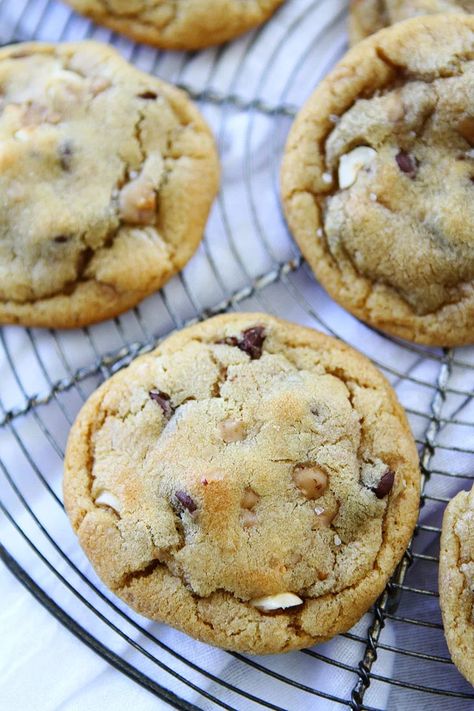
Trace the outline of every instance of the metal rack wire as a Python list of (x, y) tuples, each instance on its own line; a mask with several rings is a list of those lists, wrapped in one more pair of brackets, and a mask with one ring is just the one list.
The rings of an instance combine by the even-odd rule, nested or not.
[[(444, 709), (473, 709), (474, 693), (453, 668), (444, 641), (437, 597), (437, 553), (442, 511), (449, 496), (471, 484), (474, 459), (474, 349), (432, 350), (390, 339), (367, 328), (342, 311), (320, 289), (286, 231), (279, 205), (277, 175), (286, 133), (296, 109), (345, 48), (345, 0), (289, 0), (273, 20), (259, 30), (227, 46), (195, 54), (162, 53), (132, 43), (94, 26), (59, 3), (46, 0), (0, 0), (0, 41), (98, 39), (110, 42), (139, 66), (183, 86), (200, 105), (216, 134), (223, 161), (223, 186), (200, 251), (184, 272), (137, 308), (113, 321), (73, 332), (9, 328), (0, 329), (0, 361), (3, 383), (0, 398), (0, 555), (10, 570), (69, 630), (126, 675), (178, 709), (316, 708), (325, 701), (333, 708), (429, 708), (442, 703)], [(340, 337), (367, 353), (389, 378), (407, 410), (419, 447), (423, 481), (423, 507), (415, 537), (390, 584), (373, 609), (349, 632), (326, 645), (294, 654), (292, 666), (274, 658), (262, 659), (222, 653), (223, 665), (217, 670), (207, 662), (203, 644), (184, 648), (171, 642), (164, 627), (144, 621), (111, 595), (94, 575), (74, 541), (63, 510), (61, 496), (61, 466), (68, 429), (86, 396), (105, 378), (151, 348), (169, 332), (212, 314), (232, 309), (265, 310), (315, 327)], [(340, 694), (326, 683), (327, 674), (338, 675)], [(426, 651), (443, 648), (442, 655)]]

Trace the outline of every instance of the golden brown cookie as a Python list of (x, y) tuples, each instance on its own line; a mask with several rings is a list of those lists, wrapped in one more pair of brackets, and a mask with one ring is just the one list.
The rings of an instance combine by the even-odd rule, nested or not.
[(421, 343), (447, 346), (474, 343), (474, 15), (434, 15), (399, 23), (374, 35), (354, 47), (318, 87), (297, 116), (288, 139), (282, 170), (282, 195), (289, 227), (318, 279), (336, 301), (364, 321), (391, 334)]
[(452, 658), (457, 667), (470, 683), (474, 685), (474, 487), (470, 492), (462, 491), (449, 502), (443, 520), (440, 549), (439, 590), (445, 635)]
[(222, 43), (235, 37), (262, 23), (269, 18), (285, 0), (66, 0), (73, 8), (97, 22), (126, 35), (137, 41), (144, 42), (166, 49), (197, 49)]
[(222, 647), (256, 653), (274, 653), (313, 645), (351, 627), (381, 593), (408, 543), (418, 514), (419, 474), (416, 448), (404, 414), (389, 384), (365, 357), (329, 336), (262, 314), (236, 314), (217, 317), (170, 336), (162, 345), (107, 381), (86, 403), (70, 433), (65, 464), (64, 495), (67, 512), (81, 544), (101, 578), (118, 595), (143, 615), (168, 623), (201, 640)]
[(349, 22), (349, 34), (352, 45), (384, 27), (416, 16), (440, 13), (474, 13), (474, 0), (351, 0)]
[(0, 129), (0, 322), (49, 327), (72, 327), (88, 324), (120, 314), (159, 288), (190, 259), (199, 243), (218, 184), (218, 160), (211, 132), (195, 107), (183, 93), (163, 81), (136, 70), (108, 46), (92, 42), (69, 44), (19, 44), (0, 50), (1, 113)]

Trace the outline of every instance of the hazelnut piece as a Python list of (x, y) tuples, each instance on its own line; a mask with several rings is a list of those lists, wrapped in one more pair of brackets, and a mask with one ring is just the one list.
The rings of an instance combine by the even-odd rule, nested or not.
[(293, 479), (296, 485), (307, 498), (315, 500), (323, 495), (328, 485), (328, 477), (326, 473), (318, 464), (309, 463), (307, 464), (300, 464), (295, 467), (293, 471)]

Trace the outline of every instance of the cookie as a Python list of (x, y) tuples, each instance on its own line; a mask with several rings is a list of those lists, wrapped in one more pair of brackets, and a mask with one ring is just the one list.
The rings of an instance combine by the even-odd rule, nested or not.
[(87, 401), (70, 433), (65, 464), (64, 497), (67, 511), (80, 543), (105, 584), (142, 615), (168, 623), (198, 639), (225, 648), (255, 653), (275, 653), (313, 645), (351, 627), (381, 593), (408, 543), (416, 521), (419, 501), (419, 474), (416, 448), (404, 414), (389, 384), (365, 357), (326, 335), (261, 314), (236, 314), (217, 317), (170, 336), (160, 347), (111, 378)]
[(443, 520), (440, 549), (439, 586), (440, 602), (446, 639), (451, 656), (458, 669), (473, 686), (474, 684), (474, 486), (470, 492), (462, 491), (450, 501), (446, 509)]
[(440, 13), (474, 13), (474, 0), (351, 0), (349, 22), (349, 33), (351, 44), (354, 44), (371, 34), (386, 26), (420, 15)]
[(0, 323), (20, 323), (24, 325), (67, 328), (84, 325), (120, 314), (162, 286), (168, 279), (185, 265), (199, 244), (218, 183), (218, 158), (210, 131), (196, 108), (181, 91), (158, 79), (138, 71), (107, 46), (92, 42), (69, 44), (19, 44), (0, 50), (1, 111), (0, 116)]
[(202, 48), (222, 43), (235, 37), (266, 21), (285, 0), (202, 0), (143, 0), (139, 3), (134, 0), (66, 0), (73, 8), (97, 22), (140, 42), (145, 42), (160, 48), (189, 50)]
[(296, 118), (289, 135), (282, 168), (282, 195), (289, 227), (319, 281), (336, 301), (362, 320), (390, 334), (428, 345), (450, 346), (474, 343), (474, 15), (432, 15), (402, 22), (371, 36), (351, 49), (315, 91)]

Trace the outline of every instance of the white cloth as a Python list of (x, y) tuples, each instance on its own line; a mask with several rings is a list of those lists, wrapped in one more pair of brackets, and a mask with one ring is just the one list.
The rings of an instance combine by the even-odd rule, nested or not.
[[(341, 705), (292, 687), (226, 653), (203, 645), (169, 628), (140, 618), (115, 599), (100, 583), (79, 548), (60, 505), (61, 494), (62, 454), (69, 426), (81, 403), (108, 371), (93, 366), (106, 354), (116, 354), (102, 366), (130, 353), (125, 342), (142, 343), (173, 328), (166, 302), (157, 295), (140, 305), (141, 323), (131, 311), (120, 319), (120, 329), (112, 322), (91, 327), (87, 337), (82, 331), (54, 334), (35, 330), (32, 337), (22, 328), (4, 328), (0, 345), (0, 401), (3, 411), (21, 411), (32, 396), (44, 397), (59, 382), (57, 397), (0, 428), (0, 493), (7, 509), (51, 564), (91, 605), (178, 675), (178, 679), (146, 658), (99, 620), (37, 557), (0, 513), (0, 540), (41, 587), (79, 623), (109, 648), (172, 692), (206, 710), (216, 706), (182, 680), (244, 711), (260, 707), (199, 673), (146, 636), (151, 633), (164, 645), (218, 679), (284, 709), (333, 711)], [(220, 49), (207, 50), (184, 58), (180, 53), (159, 53), (145, 46), (133, 53), (132, 44), (122, 38), (113, 40), (122, 52), (140, 66), (199, 91), (206, 87), (218, 95), (234, 94), (241, 102), (262, 100), (268, 111), (239, 111), (233, 105), (204, 102), (201, 106), (216, 134), (223, 163), (223, 188), (209, 222), (205, 244), (185, 270), (184, 279), (175, 278), (163, 292), (179, 324), (196, 315), (193, 300), (199, 308), (213, 306), (298, 253), (282, 221), (276, 184), (280, 157), (290, 119), (267, 113), (272, 106), (299, 106), (344, 49), (347, 0), (289, 0), (265, 27)], [(166, 706), (93, 653), (57, 622), (7, 571), (0, 566), (0, 708), (9, 710), (64, 711), (155, 709)], [(333, 303), (317, 285), (306, 266), (261, 290), (258, 280), (256, 295), (238, 305), (246, 309), (270, 309), (282, 316), (332, 332), (364, 351), (384, 368), (405, 406), (412, 409), (410, 420), (417, 438), (424, 441), (440, 369), (439, 359), (421, 358), (419, 350), (395, 344), (364, 327)], [(363, 641), (340, 637), (314, 649), (320, 660), (303, 653), (256, 659), (252, 662), (286, 679), (346, 700), (358, 678), (354, 671), (364, 652), (370, 613), (351, 631)], [(372, 670), (376, 676), (468, 693), (470, 689), (452, 666), (390, 652), (393, 647), (448, 657), (441, 630), (388, 621), (381, 635), (382, 648)], [(89, 36), (111, 42), (110, 32), (94, 28), (57, 2), (4, 0), (0, 5), (0, 38), (79, 39)], [(427, 487), (428, 499), (420, 517), (424, 525), (439, 526), (444, 505), (441, 499), (469, 486), (473, 468), (473, 453), (439, 448), (428, 463), (431, 469), (457, 474), (457, 478), (433, 473)], [(440, 699), (373, 679), (364, 702), (379, 709), (432, 708)], [(397, 615), (440, 622), (437, 598), (404, 592)], [(448, 376), (448, 388), (470, 392), (474, 385), (474, 351), (462, 348), (455, 356), (471, 363), (469, 368), (454, 364)], [(459, 408), (456, 418), (474, 424), (474, 406), (461, 395), (449, 391), (445, 403), (435, 401), (435, 416), (448, 417)], [(433, 434), (442, 446), (468, 448), (472, 429), (461, 424), (436, 426)], [(417, 560), (407, 575), (407, 585), (436, 591), (436, 564)], [(437, 554), (438, 534), (422, 530), (414, 543), (416, 552)], [(58, 549), (44, 536), (2, 473), (7, 471)], [(94, 586), (130, 618), (124, 619), (97, 596), (59, 552), (63, 552)], [(443, 709), (468, 710), (472, 701), (443, 698)], [(72, 374), (80, 372), (80, 387), (69, 387)], [(334, 659), (339, 666), (327, 664), (324, 659)]]

